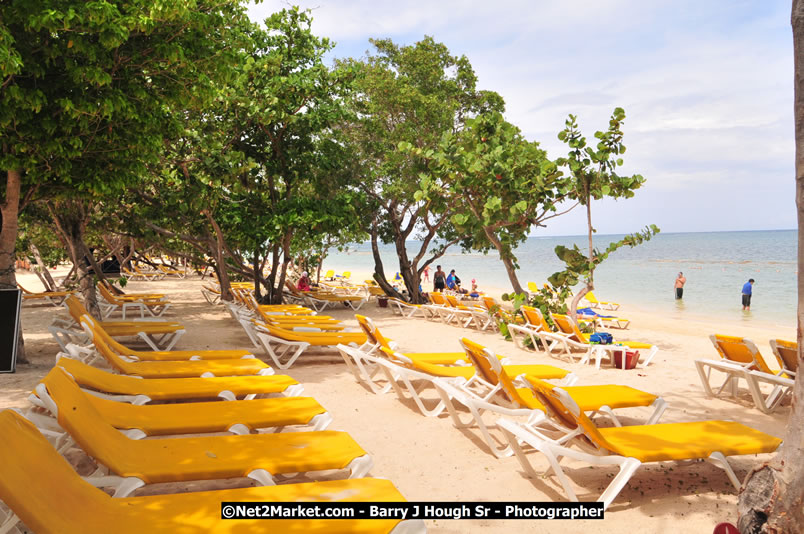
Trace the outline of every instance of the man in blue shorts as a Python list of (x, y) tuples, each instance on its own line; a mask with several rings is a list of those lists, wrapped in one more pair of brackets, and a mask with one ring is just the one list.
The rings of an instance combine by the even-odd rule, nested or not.
[(746, 282), (742, 288), (742, 302), (743, 310), (750, 310), (751, 299), (752, 295), (752, 286), (754, 282), (754, 279), (749, 279), (747, 283)]

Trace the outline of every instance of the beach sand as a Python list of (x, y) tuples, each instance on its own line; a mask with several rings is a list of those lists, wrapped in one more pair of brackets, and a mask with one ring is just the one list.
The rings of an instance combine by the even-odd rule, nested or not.
[[(555, 477), (526, 478), (515, 458), (497, 459), (487, 451), (476, 430), (456, 430), (447, 416), (429, 418), (422, 416), (411, 402), (402, 402), (392, 393), (377, 396), (356, 383), (336, 351), (304, 354), (287, 373), (305, 385), (305, 394), (314, 397), (335, 416), (331, 429), (348, 431), (374, 459), (373, 476), (391, 479), (409, 501), (567, 501)], [(579, 384), (623, 384), (661, 395), (669, 404), (661, 422), (725, 419), (736, 420), (781, 438), (790, 412), (789, 400), (770, 416), (753, 407), (744, 387), (738, 399), (708, 399), (704, 395), (692, 360), (717, 356), (707, 336), (715, 332), (752, 338), (766, 357), (771, 355), (767, 340), (773, 338), (795, 339), (795, 329), (752, 322), (722, 322), (717, 317), (689, 319), (676, 316), (662, 316), (631, 308), (625, 301), (617, 314), (633, 321), (626, 331), (612, 330), (616, 339), (646, 341), (660, 345), (660, 351), (648, 368), (629, 371), (567, 363), (542, 353), (519, 350), (498, 334), (454, 327), (420, 319), (403, 319), (372, 301), (359, 311), (373, 318), (386, 336), (398, 342), (404, 352), (459, 351), (458, 339), (465, 336), (510, 357), (513, 363), (544, 363), (565, 367), (580, 377)], [(710, 532), (716, 523), (736, 520), (736, 492), (723, 471), (704, 461), (690, 465), (650, 464), (641, 468), (607, 511), (604, 521), (491, 520), (427, 521), (430, 533), (586, 532)], [(221, 306), (209, 306), (200, 294), (200, 279), (129, 283), (127, 292), (164, 292), (174, 304), (166, 318), (182, 322), (188, 330), (176, 349), (234, 348), (252, 349), (248, 337)], [(46, 329), (53, 317), (67, 312), (44, 305), (25, 306), (22, 313), (27, 355), (32, 364), (18, 366), (17, 373), (0, 375), (0, 408), (27, 408), (27, 396), (40, 378), (52, 367), (58, 347)], [(582, 463), (564, 460), (563, 464), (581, 500), (595, 500), (616, 473), (616, 468), (591, 467)], [(734, 458), (732, 464), (739, 479), (768, 456)], [(643, 420), (648, 408), (618, 411), (625, 423)], [(356, 326), (352, 310), (340, 309), (325, 312)], [(32, 291), (41, 287), (34, 274), (21, 273), (18, 279)], [(530, 455), (537, 469), (546, 470), (547, 462), (535, 452)], [(364, 280), (358, 272), (352, 279)], [(617, 295), (604, 295), (614, 301)]]

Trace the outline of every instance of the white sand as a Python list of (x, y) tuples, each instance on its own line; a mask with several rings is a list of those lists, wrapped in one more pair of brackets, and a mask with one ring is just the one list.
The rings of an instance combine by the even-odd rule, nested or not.
[[(555, 478), (526, 479), (515, 458), (497, 459), (486, 451), (477, 431), (455, 429), (446, 415), (439, 418), (422, 417), (411, 402), (401, 403), (394, 394), (375, 395), (356, 383), (335, 351), (305, 354), (287, 373), (305, 385), (305, 394), (317, 398), (335, 417), (332, 429), (348, 431), (376, 460), (372, 475), (390, 479), (410, 501), (566, 501), (565, 497)], [(569, 369), (580, 377), (579, 384), (625, 384), (663, 396), (670, 405), (661, 422), (687, 421), (718, 418), (735, 420), (781, 437), (790, 413), (789, 403), (768, 416), (753, 407), (744, 389), (738, 399), (707, 399), (704, 395), (692, 360), (717, 357), (707, 337), (714, 332), (753, 338), (763, 353), (770, 357), (768, 338), (794, 339), (795, 330), (750, 323), (724, 323), (715, 318), (691, 321), (678, 317), (662, 317), (632, 309), (625, 302), (617, 313), (632, 320), (631, 328), (623, 332), (612, 330), (616, 339), (645, 340), (661, 347), (649, 368), (627, 371), (561, 362), (542, 353), (521, 351), (497, 334), (462, 329), (420, 319), (402, 319), (372, 302), (360, 311), (374, 318), (384, 333), (408, 352), (459, 351), (457, 340), (463, 335), (511, 357), (514, 363), (548, 363)], [(608, 510), (604, 521), (429, 521), (430, 532), (458, 533), (565, 532), (710, 532), (719, 521), (736, 521), (736, 493), (723, 471), (704, 461), (690, 465), (654, 464), (641, 468)], [(167, 317), (184, 323), (188, 332), (175, 348), (252, 348), (244, 332), (220, 306), (211, 307), (202, 299), (199, 278), (130, 283), (126, 290), (166, 293), (174, 304)], [(51, 368), (58, 347), (45, 328), (56, 314), (67, 313), (49, 306), (26, 306), (22, 312), (27, 354), (32, 364), (19, 366), (16, 375), (0, 375), (0, 407), (27, 407), (26, 397), (38, 380)], [(591, 467), (567, 460), (565, 468), (582, 500), (595, 500), (617, 469)], [(740, 479), (764, 457), (743, 457), (731, 462)], [(644, 419), (647, 408), (621, 412), (626, 423)], [(20, 281), (33, 291), (40, 287), (35, 275), (21, 274)], [(355, 324), (351, 311), (345, 309), (326, 313)], [(548, 464), (536, 453), (531, 454), (535, 466), (543, 470)], [(357, 272), (353, 279), (364, 279)]]

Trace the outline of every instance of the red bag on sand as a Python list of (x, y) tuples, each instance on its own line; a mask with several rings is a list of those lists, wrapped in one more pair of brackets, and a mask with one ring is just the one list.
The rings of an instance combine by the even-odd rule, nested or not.
[(623, 369), (635, 369), (640, 356), (639, 350), (631, 350), (623, 349), (623, 350), (614, 352), (614, 363), (616, 368)]

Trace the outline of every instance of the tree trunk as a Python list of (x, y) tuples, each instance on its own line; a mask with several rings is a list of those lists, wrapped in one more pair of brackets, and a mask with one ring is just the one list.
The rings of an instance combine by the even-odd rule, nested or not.
[(94, 317), (100, 319), (101, 315), (97, 300), (97, 297), (93, 274), (89, 273), (91, 267), (98, 276), (102, 276), (100, 270), (86, 244), (84, 238), (86, 227), (89, 220), (89, 211), (81, 200), (70, 200), (56, 203), (52, 205), (48, 202), (48, 209), (55, 224), (65, 241), (77, 274), (79, 290), (82, 294), (87, 311)]
[(73, 265), (70, 270), (58, 286), (56, 289), (60, 291), (65, 289), (71, 281), (72, 278), (75, 273), (75, 265)]
[(380, 287), (387, 294), (403, 300), (405, 300), (402, 295), (387, 282), (387, 278), (384, 271), (384, 268), (378, 245), (378, 233), (374, 224), (372, 224), (371, 233), (370, 231), (371, 239), (372, 253), (375, 264), (375, 271), (373, 275), (374, 279)]
[[(572, 319), (577, 321), (577, 311), (580, 300), (590, 291), (595, 290), (593, 285), (590, 280), (584, 287), (575, 294), (571, 302), (570, 307), (568, 314)], [(594, 322), (593, 325), (596, 325)]]
[(260, 255), (259, 251), (255, 251), (253, 255), (252, 267), (253, 269), (254, 291), (255, 298), (258, 302), (262, 299), (261, 289), (262, 279), (261, 266)]
[[(804, 381), (800, 372), (794, 384), (792, 410), (780, 450), (771, 461), (751, 471), (744, 482), (739, 498), (738, 509), (739, 517), (738, 526), (742, 534), (800, 532), (804, 523)], [(804, 0), (793, 0), (792, 21), (794, 45), (794, 109), (796, 152), (796, 199), (798, 223), (798, 273), (797, 278), (798, 294), (797, 333), (799, 369), (804, 369), (804, 348), (802, 336), (804, 329)]]
[(506, 249), (504, 245), (496, 235), (492, 229), (484, 226), (484, 232), (489, 240), (496, 248), (505, 268), (513, 289), (516, 294), (525, 293), (518, 279), (514, 265), (510, 255), (510, 251)]
[[(594, 229), (592, 224), (591, 207), (591, 196), (589, 190), (589, 184), (585, 182), (585, 191), (587, 220), (588, 236), (588, 246), (589, 248), (588, 257), (590, 264), (594, 259), (594, 254), (593, 235)], [(593, 286), (594, 267), (589, 272), (589, 286)]]
[[(20, 170), (7, 170), (5, 197), (0, 206), (0, 288), (16, 289), (15, 264), (15, 251), (18, 228), (18, 216), (22, 175)], [(25, 356), (24, 346), (22, 336), (22, 324), (20, 320), (19, 339), (17, 359), (20, 363), (29, 363)]]
[(277, 288), (272, 298), (272, 303), (276, 304), (280, 304), (283, 302), (284, 294), (283, 292), (285, 283), (288, 265), (291, 263), (292, 259), (290, 253), (290, 245), (293, 233), (287, 232), (283, 238), (282, 245), (283, 260)]
[(213, 228), (215, 237), (215, 258), (219, 279), (221, 299), (227, 301), (233, 300), (233, 296), (231, 292), (231, 287), (226, 267), (224, 249), (224, 237), (221, 229), (209, 211), (205, 210), (202, 213), (206, 216)]
[(40, 253), (38, 249), (35, 244), (31, 243), (30, 245), (30, 249), (34, 257), (35, 262), (39, 268), (42, 276), (45, 280), (45, 286), (48, 291), (56, 291), (56, 285), (47, 267), (42, 260)]
[(408, 292), (408, 301), (415, 303), (421, 303), (421, 298), (419, 289), (420, 283), (418, 271), (413, 263), (409, 259), (406, 246), (406, 242), (404, 236), (397, 234), (395, 241), (395, 246), (399, 261), (399, 271)]

